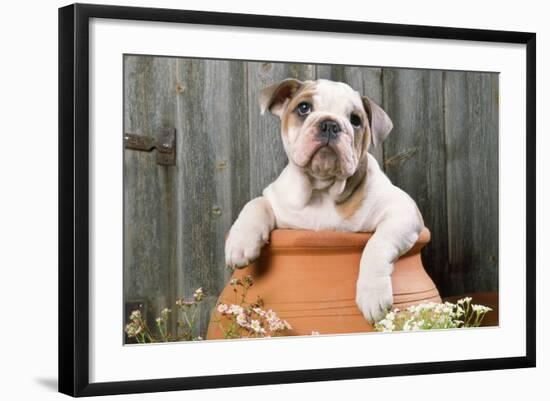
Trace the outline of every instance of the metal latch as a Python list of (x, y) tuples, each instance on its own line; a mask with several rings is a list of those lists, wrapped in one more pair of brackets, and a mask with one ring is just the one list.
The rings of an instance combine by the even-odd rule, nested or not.
[(156, 149), (156, 153), (157, 157), (156, 162), (160, 165), (175, 165), (176, 157), (176, 130), (172, 128), (161, 128), (155, 138), (150, 136), (140, 135), (129, 133), (124, 133), (124, 141), (126, 149), (145, 151), (149, 151)]

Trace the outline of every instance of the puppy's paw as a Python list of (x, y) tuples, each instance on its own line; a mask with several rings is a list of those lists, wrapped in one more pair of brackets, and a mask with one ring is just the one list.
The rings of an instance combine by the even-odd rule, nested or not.
[(227, 267), (238, 268), (245, 267), (259, 257), (262, 246), (269, 240), (269, 230), (263, 230), (257, 227), (251, 227), (247, 229), (235, 226), (231, 229), (225, 244), (225, 259)]
[(374, 323), (382, 319), (391, 308), (393, 303), (393, 298), (391, 278), (390, 276), (383, 276), (362, 280), (357, 283), (356, 303), (366, 319), (371, 323)]

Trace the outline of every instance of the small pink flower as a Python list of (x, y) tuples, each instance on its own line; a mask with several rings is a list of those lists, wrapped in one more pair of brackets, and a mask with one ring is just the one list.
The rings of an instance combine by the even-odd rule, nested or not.
[(273, 310), (269, 309), (265, 314), (265, 318), (269, 321), (271, 320), (276, 321), (278, 318), (276, 314)]
[(258, 307), (254, 308), (253, 307), (253, 311), (260, 316), (264, 317), (266, 314), (267, 313), (260, 308)]
[(244, 311), (242, 307), (238, 305), (234, 304), (232, 304), (229, 308), (229, 312), (235, 315), (238, 315), (243, 313)]
[(250, 324), (250, 328), (253, 330), (258, 333), (258, 332), (262, 331), (262, 328), (260, 322), (257, 320), (253, 319)]
[(243, 313), (242, 313), (238, 315), (237, 316), (236, 320), (237, 324), (238, 324), (243, 327), (248, 327), (248, 323), (246, 315)]

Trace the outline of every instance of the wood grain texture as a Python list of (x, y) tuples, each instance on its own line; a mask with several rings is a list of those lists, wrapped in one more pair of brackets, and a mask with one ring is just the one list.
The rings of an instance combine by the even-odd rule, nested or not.
[(423, 216), (425, 225), (433, 232), (431, 242), (423, 251), (422, 255), (427, 271), (436, 282), (443, 295), (448, 290), (447, 261), (448, 255), (447, 232), (445, 153), (443, 86), (443, 73), (439, 71), (400, 69), (383, 69), (383, 106), (394, 123), (394, 128), (384, 144), (384, 158), (385, 171), (394, 184), (409, 194), (416, 202)]
[(447, 216), (448, 220), (449, 268), (447, 274), (451, 284), (449, 293), (456, 294), (467, 292), (493, 291), (498, 288), (498, 203), (498, 92), (498, 75), (489, 73), (445, 72), (445, 93), (446, 123), (445, 127), (447, 183)]
[(294, 78), (302, 80), (315, 79), (315, 70), (314, 65), (261, 62), (249, 62), (247, 66), (248, 88), (247, 94), (248, 100), (249, 141), (250, 163), (250, 195), (251, 199), (260, 195), (265, 187), (275, 180), (286, 165), (288, 160), (284, 151), (280, 135), (280, 123), (279, 118), (268, 113), (261, 115), (259, 101), (260, 90), (269, 85), (286, 78)]
[(124, 122), (126, 131), (144, 135), (162, 127), (175, 127), (177, 134), (177, 163), (171, 167), (156, 165), (154, 152), (125, 151), (124, 217), (125, 225), (124, 295), (126, 301), (146, 301), (150, 319), (155, 318), (163, 307), (171, 307), (177, 298), (191, 298), (195, 289), (201, 286), (207, 295), (200, 311), (196, 334), (204, 336), (211, 308), (230, 275), (224, 264), (224, 237), (246, 202), (255, 197), (280, 174), (287, 162), (280, 138), (280, 122), (276, 116), (260, 114), (259, 95), (261, 88), (285, 78), (294, 77), (302, 80), (324, 78), (345, 82), (383, 107), (394, 122), (394, 129), (384, 145), (370, 150), (392, 181), (416, 201), (432, 234), (432, 240), (423, 253), (424, 264), (443, 296), (498, 290), (498, 74), (401, 69), (152, 57), (128, 55), (125, 59), (125, 92)]
[[(150, 152), (126, 151), (124, 153), (124, 297), (126, 301), (144, 302), (146, 317), (149, 325), (154, 328), (154, 320), (163, 308), (169, 305), (175, 295), (173, 284), (175, 273), (175, 250), (176, 246), (174, 226), (175, 196), (175, 172), (173, 166), (157, 166), (155, 151)], [(142, 135), (155, 135), (159, 128), (172, 127), (175, 117), (174, 64), (170, 59), (127, 56), (124, 60), (124, 88), (125, 92), (124, 113), (124, 128), (126, 132)]]

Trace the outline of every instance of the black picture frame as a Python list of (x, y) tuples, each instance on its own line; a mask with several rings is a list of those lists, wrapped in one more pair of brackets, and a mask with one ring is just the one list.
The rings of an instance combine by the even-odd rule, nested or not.
[[(378, 23), (196, 11), (81, 4), (74, 4), (59, 9), (59, 290), (59, 391), (72, 396), (85, 396), (241, 386), (412, 375), (535, 367), (536, 363), (536, 214), (535, 150), (536, 138), (536, 33)], [(89, 77), (89, 23), (92, 18), (189, 23), (193, 24), (378, 35), (523, 44), (526, 48), (526, 243), (526, 355), (519, 357), (389, 365), (224, 375), (94, 383), (89, 382), (89, 194), (89, 147), (88, 115)]]

